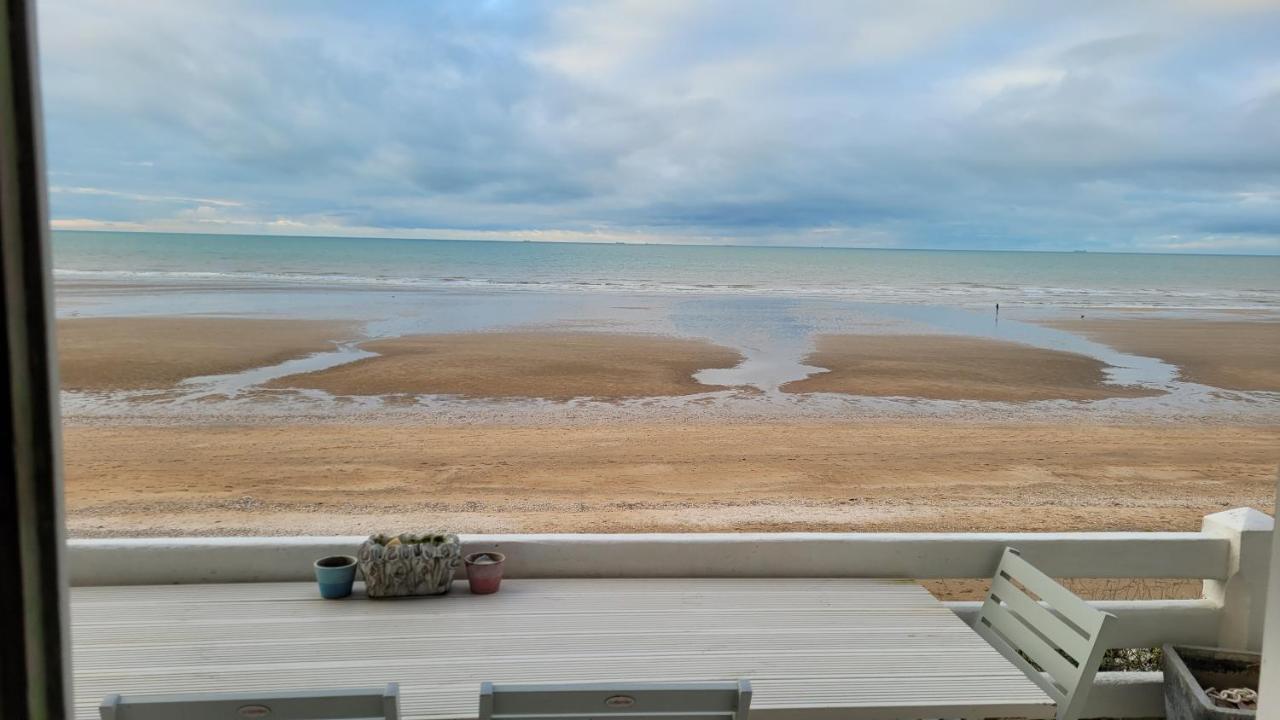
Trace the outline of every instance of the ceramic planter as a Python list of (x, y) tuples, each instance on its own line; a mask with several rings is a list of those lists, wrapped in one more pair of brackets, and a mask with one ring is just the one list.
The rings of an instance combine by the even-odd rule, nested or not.
[(498, 592), (502, 577), (505, 558), (504, 554), (493, 552), (484, 552), (467, 555), (465, 559), (467, 573), (471, 594), (490, 594)]
[(357, 567), (357, 558), (349, 556), (340, 555), (326, 557), (316, 560), (314, 564), (314, 572), (321, 596), (327, 599), (336, 599), (346, 597), (351, 594)]
[(437, 595), (447, 593), (451, 587), (455, 571), (461, 560), (461, 546), (456, 534), (403, 535), (393, 537), (373, 535), (361, 545), (358, 553), (359, 567), (364, 578), (368, 597), (373, 598)]

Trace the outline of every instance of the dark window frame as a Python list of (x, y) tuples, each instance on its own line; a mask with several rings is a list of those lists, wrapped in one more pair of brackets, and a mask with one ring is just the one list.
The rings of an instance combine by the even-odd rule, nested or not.
[(34, 0), (4, 0), (4, 15), (0, 17), (0, 203), (0, 315), (4, 352), (0, 354), (0, 400), (5, 408), (0, 425), (0, 562), (4, 579), (0, 587), (0, 719), (56, 720), (72, 716), (67, 596), (64, 553), (63, 495), (48, 223), (36, 42)]

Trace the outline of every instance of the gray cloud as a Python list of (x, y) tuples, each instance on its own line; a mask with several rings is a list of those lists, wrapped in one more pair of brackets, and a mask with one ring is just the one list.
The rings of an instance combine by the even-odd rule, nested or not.
[(1280, 252), (1280, 10), (1265, 3), (1105, 3), (1035, 7), (1018, 3), (808, 2), (790, 6), (705, 0), (700, 2), (165, 3), (131, 0), (43, 0), (40, 9), (54, 222), (74, 228), (117, 223), (165, 229), (576, 239), (1059, 249), (1063, 248)]

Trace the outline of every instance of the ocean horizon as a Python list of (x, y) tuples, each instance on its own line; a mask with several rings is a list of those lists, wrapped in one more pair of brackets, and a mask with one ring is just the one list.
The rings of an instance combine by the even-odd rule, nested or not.
[(360, 240), (385, 240), (417, 242), (572, 245), (605, 245), (754, 248), (758, 249), (783, 248), (806, 250), (867, 250), (971, 253), (1025, 253), (1058, 255), (1081, 254), (1114, 255), (1147, 255), (1249, 257), (1280, 257), (1280, 251), (1272, 253), (1175, 251), (1106, 250), (1082, 248), (1072, 249), (1018, 248), (947, 248), (912, 246), (806, 245), (805, 244), (661, 241), (575, 240), (547, 240), (523, 238), (442, 238), (389, 235), (360, 235), (261, 233), (231, 233), (186, 231), (67, 228), (53, 228), (51, 234), (154, 235), (210, 237), (234, 237)]
[(168, 233), (105, 231), (54, 231), (54, 274), (59, 281), (153, 283), (278, 285), (418, 289), (542, 290), (563, 292), (779, 295), (834, 297), (875, 302), (976, 306), (1000, 303), (1038, 306), (1239, 309), (1280, 308), (1280, 256), (770, 246), (601, 243)]

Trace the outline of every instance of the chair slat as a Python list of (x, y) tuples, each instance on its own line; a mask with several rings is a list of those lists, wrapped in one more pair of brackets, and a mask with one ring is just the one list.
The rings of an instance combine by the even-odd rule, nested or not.
[(1086, 659), (1091, 649), (1091, 643), (1063, 620), (1048, 609), (1028, 596), (1001, 575), (997, 575), (992, 581), (991, 594), (1003, 601), (1011, 611), (1019, 615), (1053, 644), (1067, 653), (1074, 660), (1079, 663)]
[(1006, 551), (1000, 569), (1037, 595), (1055, 610), (1079, 627), (1092, 639), (1100, 629), (1105, 615), (1068, 590), (1042, 571), (1032, 565), (1015, 552)]
[(399, 708), (397, 683), (391, 683), (383, 688), (371, 688), (245, 693), (231, 692), (161, 694), (155, 695), (108, 695), (98, 709), (102, 720), (221, 720), (248, 716), (243, 711), (250, 706), (266, 715), (283, 720), (398, 720)]
[(500, 684), (482, 683), (480, 697), (480, 720), (548, 720), (554, 718), (588, 718), (615, 717), (621, 720), (744, 720), (749, 707), (751, 695), (750, 682), (741, 680), (732, 682), (702, 683), (594, 683), (572, 684)]
[(1002, 636), (1005, 642), (1023, 653), (1052, 676), (1057, 683), (1064, 688), (1073, 687), (1078, 675), (1077, 667), (1061, 655), (1049, 644), (993, 599), (988, 598), (982, 609), (981, 617)]
[(1030, 679), (1034, 682), (1060, 706), (1065, 703), (1067, 696), (1050, 675), (1036, 668), (998, 635), (994, 630), (979, 621), (974, 629), (980, 635), (995, 649), (1014, 664)]

